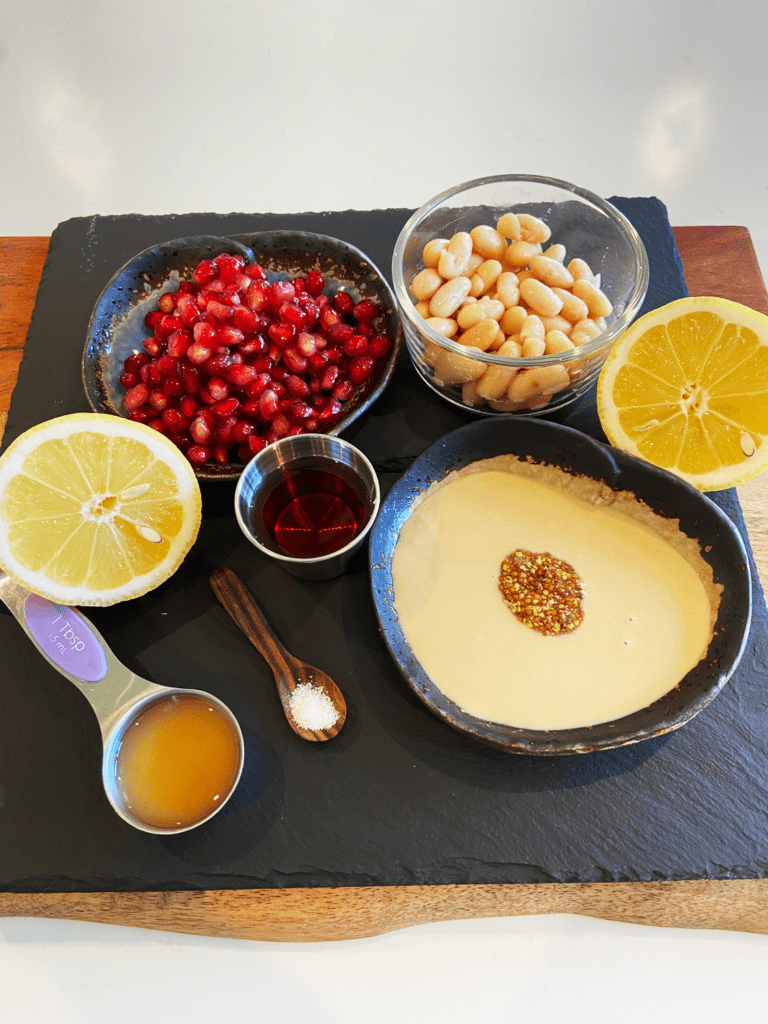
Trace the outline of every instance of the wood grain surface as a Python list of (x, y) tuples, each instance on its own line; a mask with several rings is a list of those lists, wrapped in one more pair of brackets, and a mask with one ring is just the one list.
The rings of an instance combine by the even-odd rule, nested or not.
[[(26, 916), (76, 920), (133, 926), (182, 933), (276, 941), (317, 941), (362, 938), (428, 922), (504, 916), (567, 913), (645, 925), (702, 929), (721, 929), (768, 934), (768, 879), (525, 885), (469, 885), (285, 889), (149, 893), (0, 893), (0, 916)], [(768, 297), (747, 228), (737, 226), (675, 228), (676, 237), (690, 294), (728, 297), (768, 314)], [(49, 240), (41, 237), (0, 238), (0, 437), (3, 432)], [(768, 586), (768, 472), (737, 489), (763, 587)]]

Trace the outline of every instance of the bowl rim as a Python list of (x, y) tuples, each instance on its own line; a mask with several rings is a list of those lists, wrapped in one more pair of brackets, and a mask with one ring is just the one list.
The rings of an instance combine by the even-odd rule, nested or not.
[[(429, 446), (388, 491), (371, 534), (369, 552), (370, 587), (380, 635), (402, 677), (411, 690), (440, 721), (473, 739), (510, 753), (540, 756), (583, 754), (625, 746), (670, 733), (690, 721), (717, 696), (737, 668), (749, 640), (752, 610), (751, 573), (746, 547), (740, 533), (727, 514), (708, 497), (672, 473), (637, 458), (566, 425), (540, 419), (505, 417), (478, 420), (452, 431)], [(603, 481), (614, 490), (630, 490), (660, 515), (694, 526), (705, 559), (733, 585), (723, 590), (708, 650), (701, 660), (670, 690), (648, 706), (612, 721), (556, 730), (537, 730), (484, 720), (464, 711), (435, 685), (421, 665), (405, 637), (396, 612), (391, 562), (400, 529), (426, 488), (462, 467), (505, 452), (515, 454)], [(664, 512), (671, 497), (675, 508)], [(707, 537), (717, 537), (707, 550)]]
[[(475, 178), (445, 190), (432, 198), (415, 211), (402, 228), (395, 245), (392, 261), (392, 277), (395, 296), (402, 314), (416, 331), (447, 350), (482, 363), (520, 368), (553, 365), (587, 357), (611, 345), (628, 327), (638, 314), (647, 293), (650, 275), (648, 256), (642, 239), (630, 221), (614, 206), (606, 200), (586, 189), (564, 180), (546, 176), (525, 174), (503, 174)], [(504, 357), (480, 350), (468, 352), (467, 347), (444, 336), (431, 327), (417, 312), (406, 287), (402, 271), (403, 254), (410, 234), (431, 211), (453, 196), (470, 189), (488, 184), (516, 182), (531, 182), (558, 188), (587, 200), (620, 226), (627, 236), (638, 262), (638, 276), (624, 310), (604, 332), (568, 353), (555, 353), (534, 357)]]
[[(326, 432), (328, 436), (337, 436), (368, 411), (390, 383), (403, 345), (403, 327), (396, 298), (387, 279), (375, 262), (364, 252), (351, 242), (318, 232), (304, 231), (298, 228), (278, 228), (218, 235), (201, 234), (159, 241), (134, 254), (115, 270), (101, 291), (90, 314), (81, 361), (81, 379), (86, 399), (93, 411), (122, 416), (123, 414), (106, 403), (94, 379), (96, 375), (89, 365), (93, 358), (92, 351), (98, 357), (102, 347), (95, 326), (111, 290), (118, 286), (122, 276), (130, 272), (133, 265), (143, 258), (204, 244), (223, 252), (235, 250), (250, 260), (257, 259), (254, 253), (263, 242), (268, 244), (271, 240), (284, 241), (286, 247), (316, 238), (345, 252), (352, 262), (356, 261), (377, 279), (377, 287), (386, 299), (392, 345), (380, 378), (368, 394), (334, 426)], [(193, 469), (199, 482), (235, 482), (247, 464), (229, 463), (222, 467), (212, 462)], [(159, 292), (166, 290), (170, 278), (166, 278)]]

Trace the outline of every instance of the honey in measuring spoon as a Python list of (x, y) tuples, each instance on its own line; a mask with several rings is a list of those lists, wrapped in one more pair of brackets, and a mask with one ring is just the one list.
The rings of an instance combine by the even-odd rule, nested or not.
[(126, 730), (117, 755), (116, 772), (117, 782), (127, 809), (145, 824), (159, 828), (189, 827), (207, 818), (228, 796), (237, 778), (239, 768), (240, 748), (236, 731), (221, 710), (205, 698), (189, 694), (178, 694), (155, 701), (139, 714)]

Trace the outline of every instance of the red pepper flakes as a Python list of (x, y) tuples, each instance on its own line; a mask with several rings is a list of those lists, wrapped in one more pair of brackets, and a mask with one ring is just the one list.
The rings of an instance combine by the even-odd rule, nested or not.
[(499, 587), (505, 603), (524, 625), (545, 635), (552, 636), (573, 631), (582, 621), (585, 616), (580, 602), (584, 596), (584, 587), (577, 573), (570, 564), (547, 553), (534, 553), (526, 550), (518, 549), (505, 558), (501, 566)]

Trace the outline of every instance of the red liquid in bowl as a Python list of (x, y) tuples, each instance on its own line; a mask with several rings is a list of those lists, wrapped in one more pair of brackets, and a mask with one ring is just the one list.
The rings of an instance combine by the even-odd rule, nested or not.
[(315, 558), (330, 554), (346, 546), (363, 526), (367, 520), (366, 506), (350, 485), (340, 476), (324, 470), (302, 470), (290, 475), (275, 488), (265, 502), (263, 512), (264, 523), (283, 554), (296, 558)]

